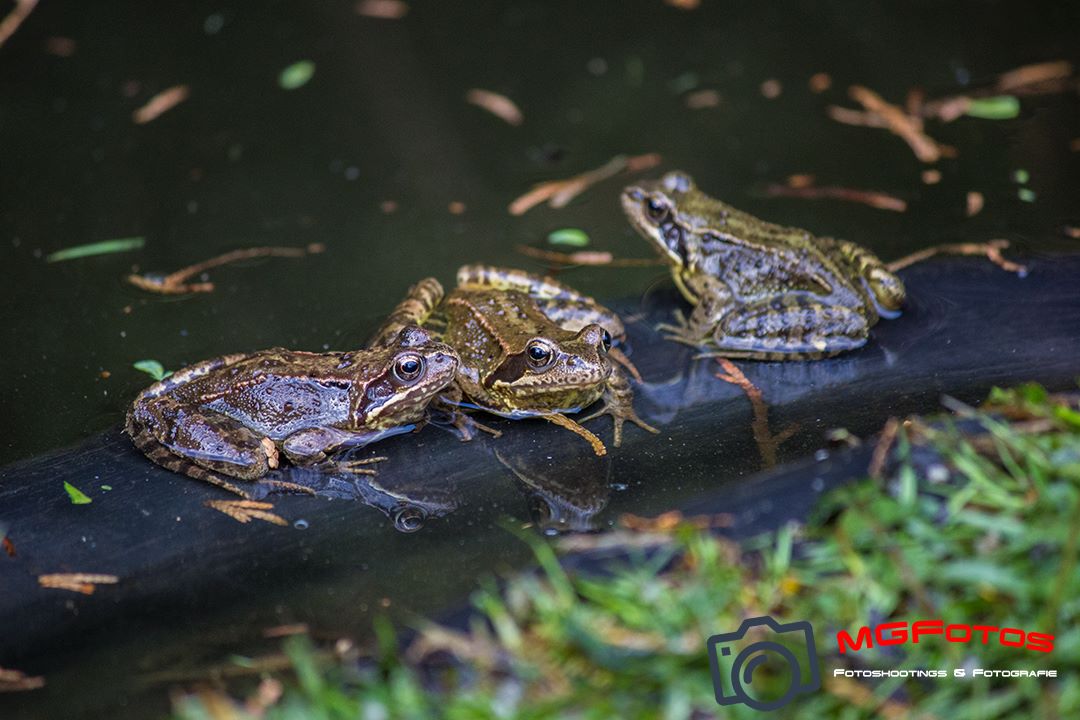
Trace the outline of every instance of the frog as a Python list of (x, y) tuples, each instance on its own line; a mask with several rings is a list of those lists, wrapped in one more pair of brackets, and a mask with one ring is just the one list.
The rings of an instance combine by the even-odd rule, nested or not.
[(705, 350), (704, 355), (775, 361), (820, 359), (856, 349), (867, 343), (870, 328), (882, 318), (898, 318), (905, 300), (905, 285), (872, 252), (852, 242), (814, 235), (805, 230), (766, 222), (703, 193), (686, 172), (672, 171), (658, 179), (627, 186), (621, 194), (622, 208), (631, 225), (649, 242), (668, 266), (677, 288), (694, 309), (688, 317), (677, 314), (677, 323), (661, 325), (666, 338)]
[(158, 465), (213, 484), (246, 498), (254, 497), (249, 486), (241, 487), (239, 480), (270, 488), (312, 493), (309, 487), (266, 477), (285, 460), (296, 466), (373, 475), (378, 471), (366, 466), (386, 460), (383, 456), (339, 463), (331, 457), (340, 450), (361, 447), (389, 436), (419, 428), (424, 423), (427, 404), (457, 377), (458, 356), (450, 346), (433, 339), (429, 332), (415, 325), (402, 327), (380, 348), (318, 353), (277, 348), (225, 355), (188, 366), (148, 387), (137, 396), (127, 413), (125, 429), (137, 448)]
[[(576, 290), (556, 280), (517, 269), (474, 264), (459, 268), (456, 286), (448, 295), (436, 278), (426, 278), (415, 284), (371, 340), (370, 346), (377, 346), (393, 336), (403, 324), (415, 324), (430, 328), (459, 354), (460, 362), (455, 383), (442, 399), (444, 406), (477, 409), (511, 419), (542, 418), (570, 430), (588, 441), (597, 455), (606, 455), (606, 445), (582, 424), (605, 414), (613, 417), (613, 446), (621, 446), (623, 425), (628, 421), (647, 431), (659, 432), (639, 417), (633, 407), (633, 393), (627, 374), (640, 379), (636, 369), (619, 347), (625, 342), (625, 329), (617, 314)], [(600, 400), (600, 409), (578, 422), (566, 416), (582, 411)], [(463, 439), (471, 438), (470, 425), (458, 412), (454, 424), (463, 431)]]

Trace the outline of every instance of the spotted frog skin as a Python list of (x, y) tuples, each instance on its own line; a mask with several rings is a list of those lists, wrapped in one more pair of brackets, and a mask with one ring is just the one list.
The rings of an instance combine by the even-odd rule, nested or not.
[(436, 279), (428, 278), (415, 285), (371, 342), (375, 347), (394, 335), (402, 325), (416, 323), (431, 328), (458, 353), (461, 360), (453, 392), (459, 396), (446, 395), (447, 404), (457, 402), (509, 418), (541, 417), (573, 431), (589, 441), (599, 456), (607, 451), (601, 440), (567, 417), (602, 399), (602, 408), (581, 422), (609, 413), (614, 421), (614, 446), (620, 446), (624, 421), (630, 421), (651, 432), (657, 432), (637, 416), (632, 407), (632, 392), (628, 379), (616, 362), (634, 369), (614, 345), (626, 336), (620, 318), (588, 297), (552, 279), (509, 268), (468, 265), (457, 271), (457, 287), (447, 295)]
[(417, 326), (404, 326), (380, 348), (344, 352), (312, 353), (275, 348), (248, 354), (227, 355), (192, 365), (147, 388), (136, 398), (127, 415), (126, 430), (138, 448), (159, 465), (220, 486), (246, 498), (251, 494), (232, 481), (243, 480), (304, 491), (304, 487), (262, 478), (279, 465), (281, 453), (294, 465), (330, 464), (333, 469), (373, 474), (347, 463), (343, 466), (328, 462), (329, 455), (345, 448), (362, 446), (386, 436), (411, 429), (413, 423), (422, 422), (428, 402), (454, 380), (459, 361), (454, 351)]
[(874, 254), (851, 242), (815, 236), (805, 230), (767, 223), (700, 192), (687, 174), (675, 171), (659, 179), (625, 188), (621, 198), (624, 212), (635, 229), (651, 243), (669, 265), (674, 279), (684, 297), (695, 306), (691, 316), (676, 326), (665, 326), (670, 338), (726, 357), (774, 360), (816, 359), (858, 348), (867, 342), (869, 330), (881, 317), (896, 318), (906, 296), (903, 284)]

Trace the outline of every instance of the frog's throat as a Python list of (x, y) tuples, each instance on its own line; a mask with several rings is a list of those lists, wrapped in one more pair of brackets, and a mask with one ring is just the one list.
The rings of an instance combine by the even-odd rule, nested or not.
[(685, 282), (679, 268), (672, 268), (672, 276), (675, 283), (680, 292), (689, 303), (696, 306), (699, 302), (699, 297), (689, 289)]

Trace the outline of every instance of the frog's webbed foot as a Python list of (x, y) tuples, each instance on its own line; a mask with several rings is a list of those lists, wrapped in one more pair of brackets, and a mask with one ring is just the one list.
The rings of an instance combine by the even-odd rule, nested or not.
[(597, 456), (602, 456), (606, 455), (606, 448), (603, 442), (594, 434), (573, 420), (560, 413), (552, 413), (539, 416), (553, 423), (569, 430), (573, 432), (589, 442)]
[(459, 386), (455, 383), (429, 405), (429, 417), (433, 416), (443, 418), (433, 424), (440, 425), (448, 425), (453, 428), (462, 442), (467, 442), (473, 439), (477, 430), (490, 434), (494, 438), (501, 437), (502, 432), (477, 421), (461, 406), (463, 394)]
[(465, 412), (458, 410), (452, 414), (450, 422), (451, 426), (456, 430), (462, 442), (471, 441), (475, 436), (475, 431), (478, 430), (488, 434), (495, 438), (501, 437), (502, 432), (478, 421)]
[(583, 423), (603, 415), (611, 415), (614, 423), (613, 434), (613, 444), (617, 447), (621, 446), (622, 434), (622, 428), (625, 422), (629, 421), (649, 432), (656, 434), (660, 431), (648, 424), (636, 414), (632, 404), (632, 391), (626, 378), (620, 373), (616, 371), (612, 376), (601, 400), (602, 407), (582, 420)]

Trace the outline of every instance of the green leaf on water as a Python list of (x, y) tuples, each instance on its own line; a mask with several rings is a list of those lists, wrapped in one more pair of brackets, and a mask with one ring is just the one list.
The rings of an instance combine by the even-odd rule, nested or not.
[(134, 237), (113, 239), (71, 247), (54, 252), (46, 256), (45, 261), (50, 263), (75, 259), (97, 255), (124, 252), (131, 250), (140, 249), (144, 246), (145, 237)]
[(1020, 101), (1014, 96), (1006, 95), (970, 100), (965, 114), (971, 117), (994, 120), (1012, 119), (1018, 116), (1020, 111)]
[(1029, 188), (1023, 187), (1018, 189), (1018, 196), (1021, 201), (1030, 203), (1035, 201), (1038, 195), (1032, 190)]
[(308, 60), (303, 60), (292, 64), (282, 70), (279, 76), (279, 84), (283, 89), (290, 90), (298, 89), (309, 82), (313, 76), (315, 71), (315, 62)]
[(150, 359), (145, 360), (139, 360), (132, 364), (134, 368), (148, 374), (156, 380), (160, 381), (173, 373), (171, 372), (166, 372), (160, 362)]
[(72, 504), (79, 505), (90, 504), (93, 500), (77, 488), (66, 481), (63, 482), (64, 488), (69, 496)]
[(591, 238), (582, 230), (575, 228), (563, 228), (552, 232), (548, 235), (547, 240), (549, 244), (556, 245), (578, 247), (587, 247)]
[(1030, 179), (1030, 174), (1026, 169), (1020, 168), (1013, 171), (1012, 178), (1015, 183), (1022, 185), (1026, 184)]

